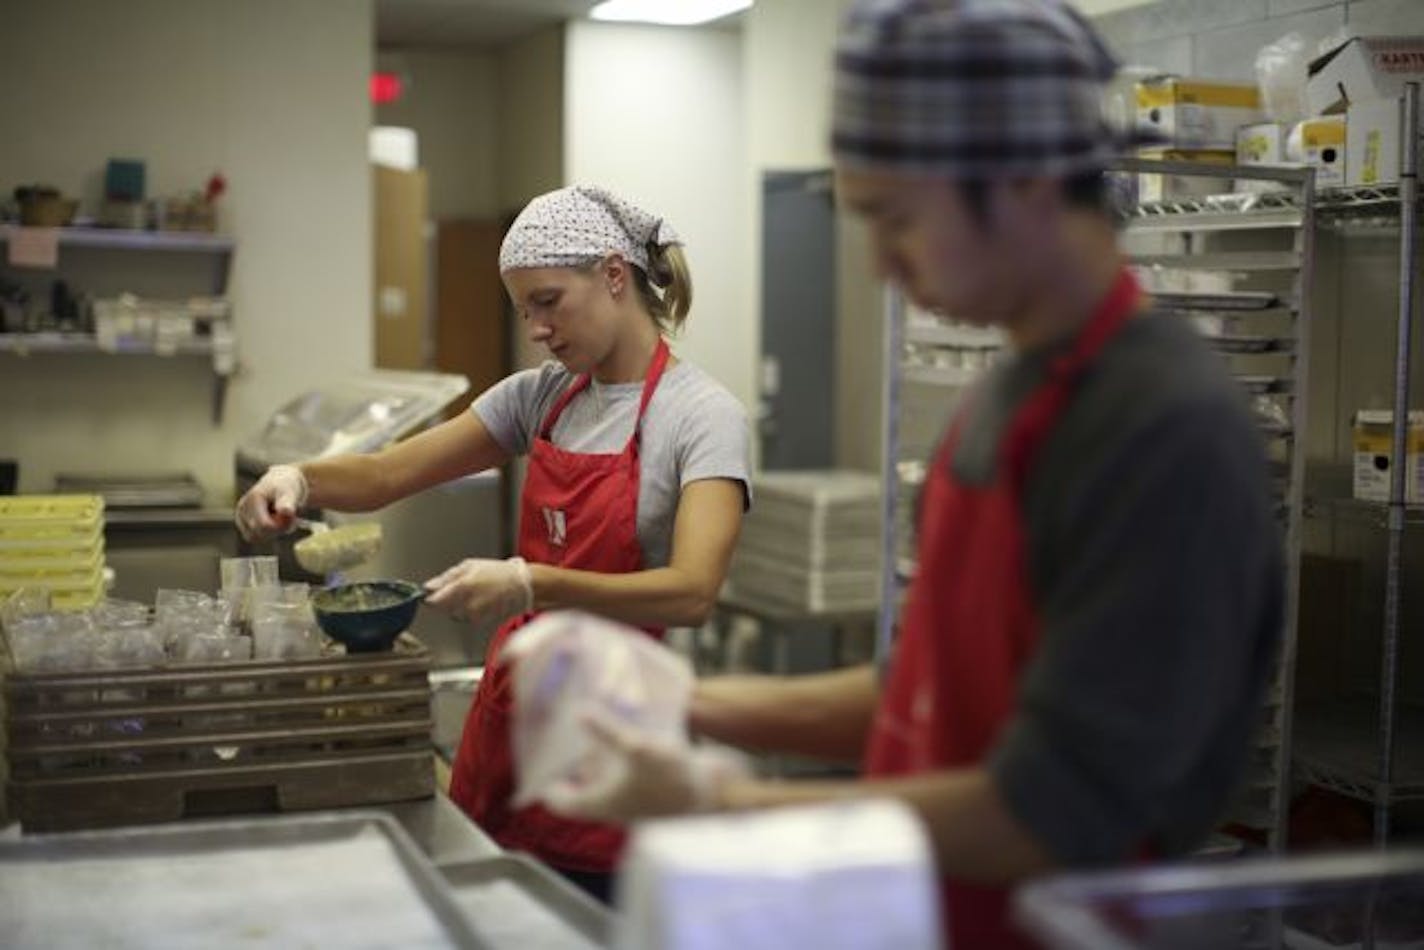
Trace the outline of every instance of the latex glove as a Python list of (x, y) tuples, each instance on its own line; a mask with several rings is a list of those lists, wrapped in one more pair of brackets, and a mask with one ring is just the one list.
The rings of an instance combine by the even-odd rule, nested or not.
[(556, 784), (543, 795), (548, 809), (572, 818), (623, 823), (638, 819), (718, 810), (722, 803), (722, 790), (729, 781), (750, 777), (745, 758), (732, 750), (707, 746), (695, 747), (682, 742), (650, 739), (595, 711), (584, 718), (592, 739), (601, 745), (611, 767), (602, 769), (597, 777), (567, 779)]
[(289, 530), (293, 525), (297, 510), (307, 502), (309, 484), (300, 469), (293, 465), (277, 465), (269, 468), (259, 480), (238, 502), (235, 513), (235, 522), (243, 537), (248, 541), (269, 540)]
[(424, 587), (430, 593), (426, 600), (428, 605), (448, 610), (454, 617), (480, 625), (499, 623), (512, 616), (530, 611), (533, 603), (532, 580), (528, 565), (523, 558), (515, 557), (504, 560), (488, 559), (467, 559), (425, 582)]

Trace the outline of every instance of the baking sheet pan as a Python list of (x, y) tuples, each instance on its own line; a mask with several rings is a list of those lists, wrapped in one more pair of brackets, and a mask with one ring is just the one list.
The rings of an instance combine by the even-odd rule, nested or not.
[(408, 948), (487, 947), (456, 904), (449, 886), (389, 815), (352, 811), (338, 815), (271, 817), (28, 837), (0, 842), (0, 933), (7, 948), (104, 947), (108, 948), (275, 947)]
[(609, 946), (611, 913), (553, 871), (522, 855), (505, 854), (469, 862), (443, 866), (439, 869), (454, 890), (455, 898), (482, 939), (494, 947), (516, 947), (522, 950), (582, 950)]

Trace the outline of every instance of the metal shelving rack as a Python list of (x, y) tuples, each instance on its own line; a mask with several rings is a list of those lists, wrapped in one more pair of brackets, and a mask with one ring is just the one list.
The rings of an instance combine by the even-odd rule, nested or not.
[[(1136, 266), (1189, 272), (1220, 271), (1290, 286), (1282, 291), (1177, 292), (1157, 294), (1157, 310), (1217, 319), (1220, 327), (1209, 336), (1260, 407), (1276, 411), (1261, 414), (1262, 430), (1271, 444), (1288, 544), (1289, 610), (1274, 681), (1267, 695), (1251, 773), (1242, 799), (1246, 811), (1232, 816), (1239, 822), (1267, 830), (1273, 846), (1283, 844), (1289, 787), (1292, 693), (1304, 472), (1303, 452), (1297, 450), (1296, 434), (1303, 431), (1306, 363), (1310, 324), (1307, 280), (1312, 261), (1315, 202), (1312, 171), (1262, 167), (1240, 168), (1122, 159), (1115, 171), (1200, 176), (1222, 179), (1224, 192), (1234, 178), (1266, 181), (1283, 190), (1137, 205), (1127, 214), (1127, 235), (1148, 235), (1157, 245), (1133, 258)], [(945, 415), (954, 390), (966, 382), (955, 374), (925, 371), (922, 349), (954, 347), (956, 332), (917, 332), (910, 323), (903, 299), (888, 290), (885, 305), (883, 420), (885, 505), (884, 589), (898, 594), (887, 598), (880, 618), (879, 656), (888, 656), (901, 596), (915, 565), (902, 548), (915, 481), (915, 464), (925, 456), (906, 458), (905, 429), (918, 423), (906, 397), (908, 386), (938, 381), (946, 387)], [(1216, 247), (1210, 235), (1245, 231), (1276, 233), (1274, 249)]]
[[(1389, 842), (1391, 810), (1395, 803), (1424, 800), (1424, 717), (1415, 710), (1399, 711), (1398, 694), (1403, 545), (1406, 530), (1424, 523), (1424, 508), (1405, 504), (1406, 464), (1393, 464), (1388, 502), (1377, 503), (1337, 498), (1311, 499), (1328, 515), (1379, 526), (1387, 532), (1378, 707), (1371, 711), (1367, 704), (1345, 701), (1311, 713), (1302, 723), (1307, 728), (1296, 751), (1296, 765), (1303, 778), (1373, 805), (1375, 842), (1382, 847)], [(1341, 221), (1367, 219), (1399, 227), (1399, 287), (1393, 379), (1393, 423), (1391, 457), (1397, 461), (1406, 457), (1413, 312), (1415, 308), (1419, 233), (1419, 135), (1402, 134), (1399, 184), (1330, 194), (1322, 209)], [(1420, 84), (1407, 83), (1400, 101), (1402, 129), (1417, 130), (1420, 120)], [(1365, 750), (1371, 739), (1376, 743), (1373, 759)]]
[[(896, 592), (886, 602), (896, 609), (882, 609), (879, 618), (879, 656), (887, 656), (898, 607), (915, 569), (913, 553), (908, 547), (914, 504), (925, 474), (924, 463), (957, 397), (1002, 350), (1004, 341), (1000, 331), (958, 323), (948, 323), (908, 306), (898, 292), (890, 289), (885, 298), (886, 315), (885, 356), (888, 371), (884, 374), (883, 431), (889, 433), (885, 455), (883, 516), (885, 553), (881, 590)], [(922, 417), (927, 400), (934, 415)], [(901, 451), (907, 440), (914, 451)]]
[[(1244, 788), (1228, 821), (1266, 831), (1271, 847), (1284, 847), (1289, 802), (1302, 523), (1304, 512), (1305, 459), (1300, 436), (1305, 430), (1310, 318), (1309, 286), (1318, 206), (1312, 170), (1259, 167), (1219, 167), (1125, 159), (1118, 164), (1121, 172), (1169, 174), (1221, 181), (1213, 196), (1139, 204), (1127, 212), (1127, 244), (1140, 234), (1170, 246), (1133, 255), (1134, 264), (1151, 272), (1225, 275), (1231, 290), (1156, 292), (1157, 310), (1217, 321), (1217, 326), (1204, 328), (1211, 345), (1231, 363), (1233, 373), (1251, 397), (1269, 451), (1286, 542), (1287, 590), (1285, 628)], [(1233, 181), (1262, 183), (1277, 190), (1228, 192)], [(1240, 282), (1271, 287), (1267, 290), (1238, 290)]]

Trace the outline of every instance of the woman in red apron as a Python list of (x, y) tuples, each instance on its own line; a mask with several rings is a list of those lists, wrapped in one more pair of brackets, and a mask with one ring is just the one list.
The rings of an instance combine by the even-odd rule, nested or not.
[[(588, 387), (589, 376), (582, 376), (562, 395), (545, 420), (530, 453), (520, 508), (519, 555), (531, 563), (606, 574), (625, 574), (640, 571), (644, 562), (635, 529), (640, 472), (638, 439), (641, 420), (667, 366), (669, 351), (660, 340), (644, 384), (635, 428), (622, 452), (611, 454), (577, 454), (558, 448), (549, 436), (568, 404)], [(511, 749), (513, 699), (509, 667), (499, 659), (509, 635), (535, 616), (532, 612), (509, 618), (491, 639), (486, 658), (485, 673), (466, 724), (452, 773), (450, 797), (504, 848), (535, 854), (601, 896), (606, 896), (606, 876), (612, 871), (623, 845), (623, 832), (614, 826), (562, 819), (537, 806), (514, 810), (509, 805), (516, 781)], [(575, 543), (556, 543), (560, 534), (548, 531), (544, 511), (563, 512), (563, 537)], [(436, 578), (434, 600), (447, 588)], [(661, 639), (662, 628), (649, 628), (649, 634)]]
[(452, 771), (450, 797), (502, 846), (538, 856), (596, 895), (604, 898), (624, 840), (617, 826), (556, 817), (540, 807), (512, 809), (511, 676), (499, 656), (510, 635), (543, 609), (578, 607), (641, 627), (657, 638), (670, 625), (696, 626), (707, 618), (723, 581), (748, 494), (747, 428), (744, 413), (728, 393), (690, 364), (674, 360), (663, 337), (685, 319), (691, 291), (678, 239), (664, 221), (599, 188), (570, 187), (537, 198), (516, 218), (501, 247), (500, 274), (535, 343), (546, 345), (557, 361), (510, 377), (481, 396), (467, 413), (375, 455), (338, 457), (273, 468), (238, 504), (237, 523), (249, 538), (271, 537), (304, 505), (337, 510), (368, 510), (463, 474), (501, 465), (516, 455), (528, 455), (527, 474), (521, 498), (517, 556), (506, 560), (468, 559), (427, 582), (427, 604), (486, 627), (498, 625)]

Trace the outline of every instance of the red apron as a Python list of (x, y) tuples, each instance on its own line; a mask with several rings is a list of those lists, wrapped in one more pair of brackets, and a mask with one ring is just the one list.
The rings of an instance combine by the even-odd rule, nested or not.
[[(865, 770), (869, 776), (892, 776), (981, 764), (1016, 708), (1018, 678), (1035, 651), (1040, 624), (1027, 576), (1021, 492), (1036, 453), (1071, 400), (1077, 378), (1137, 309), (1141, 292), (1126, 269), (1071, 347), (1051, 361), (1043, 383), (1022, 402), (1002, 434), (993, 482), (983, 486), (959, 483), (951, 467), (963, 416), (950, 427), (928, 476), (921, 501), (917, 570), (902, 617), (902, 630), (868, 744)], [(946, 878), (941, 883), (947, 945), (958, 948), (1031, 947), (1014, 932), (1006, 919), (1008, 889), (972, 885)]]
[[(581, 376), (551, 408), (532, 446), (521, 503), (518, 551), (527, 561), (602, 573), (628, 573), (643, 569), (643, 559), (635, 528), (640, 477), (639, 444), (643, 416), (670, 358), (666, 342), (660, 340), (645, 380), (634, 431), (620, 453), (590, 454), (567, 452), (549, 441), (554, 425), (569, 403), (590, 384), (590, 376)], [(508, 667), (499, 663), (500, 652), (512, 632), (534, 617), (532, 613), (507, 620), (494, 635), (487, 650), (485, 672), (466, 722), (451, 778), (450, 797), (504, 848), (530, 853), (552, 865), (574, 871), (603, 872), (614, 868), (624, 843), (624, 832), (616, 826), (563, 819), (538, 806), (514, 810), (510, 806), (515, 780), (511, 743), (512, 685)]]

